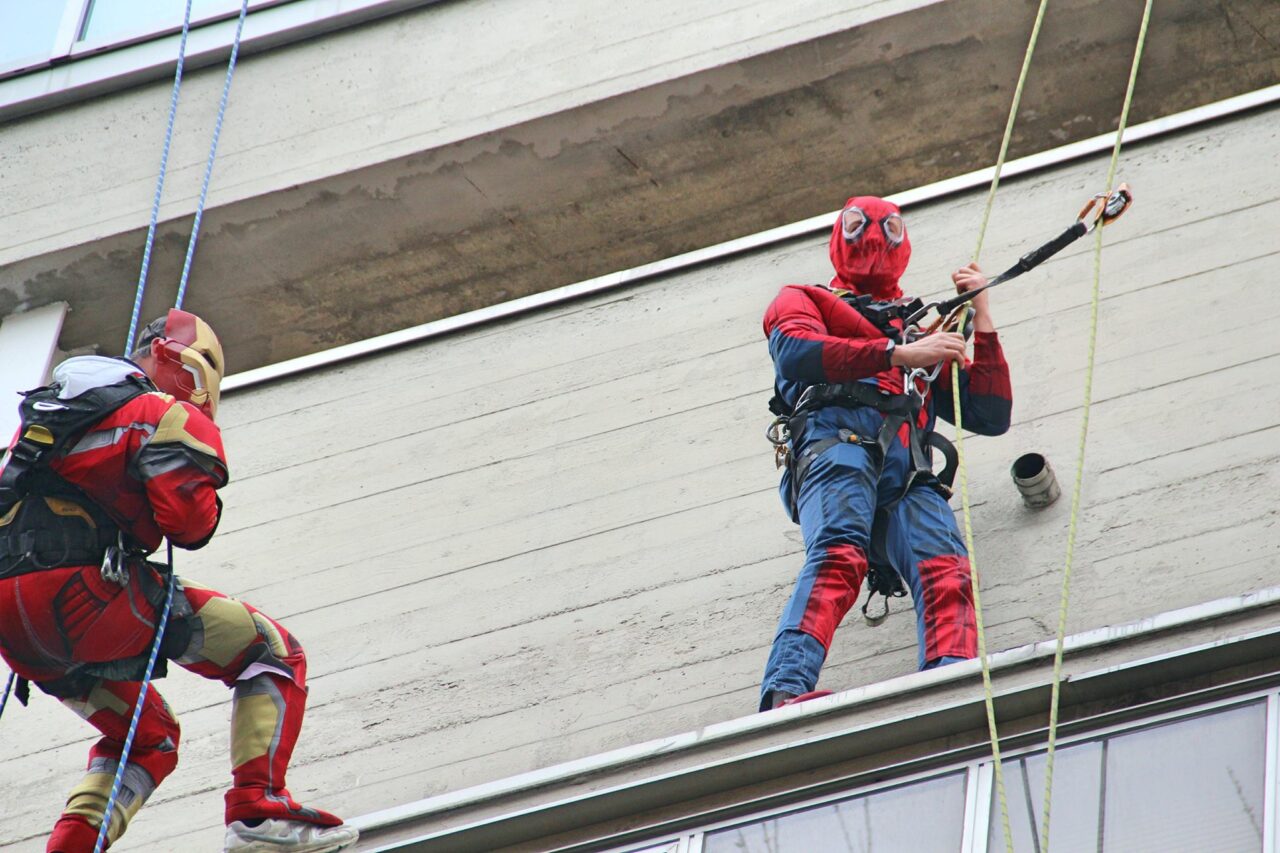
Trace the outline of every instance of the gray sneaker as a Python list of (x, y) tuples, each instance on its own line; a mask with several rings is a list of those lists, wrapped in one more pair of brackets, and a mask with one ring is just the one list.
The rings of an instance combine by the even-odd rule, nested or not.
[(256, 826), (251, 827), (240, 821), (234, 821), (227, 826), (224, 853), (335, 853), (356, 842), (359, 836), (358, 829), (346, 824), (334, 827), (324, 827), (301, 821), (278, 819), (266, 819)]

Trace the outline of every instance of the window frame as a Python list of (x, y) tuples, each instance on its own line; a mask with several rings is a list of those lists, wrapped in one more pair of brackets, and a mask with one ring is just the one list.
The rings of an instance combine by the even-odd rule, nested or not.
[[(607, 840), (594, 848), (612, 853), (642, 853), (662, 844), (680, 843), (680, 853), (702, 853), (704, 839), (708, 833), (760, 822), (778, 816), (820, 807), (839, 801), (871, 795), (879, 791), (960, 773), (964, 773), (965, 793), (965, 811), (961, 853), (995, 853), (999, 848), (987, 844), (995, 804), (994, 761), (988, 756), (938, 766), (886, 778), (874, 783), (780, 804), (769, 808), (709, 823), (679, 835), (662, 835), (620, 846), (607, 846)], [(1263, 704), (1264, 710), (1263, 853), (1280, 853), (1280, 761), (1280, 687), (1273, 686), (1082, 729), (1058, 739), (1058, 749), (1153, 728), (1173, 722), (1189, 720), (1252, 704)], [(1002, 750), (1002, 763), (1045, 751), (1046, 745), (1042, 738), (1034, 742)]]
[[(54, 47), (47, 56), (29, 55), (0, 67), (0, 122), (90, 99), (144, 83), (172, 77), (177, 59), (181, 19), (154, 31), (123, 37), (112, 37), (81, 43), (75, 39), (83, 27), (90, 0), (67, 0)], [(443, 0), (251, 0), (241, 43), (241, 54), (271, 49), (317, 37), (387, 17), (435, 5)], [(233, 41), (239, 10), (198, 16), (191, 22), (185, 62), (188, 71), (227, 61)]]
[[(64, 11), (51, 48), (47, 54), (37, 53), (27, 54), (19, 58), (12, 64), (0, 64), (0, 82), (10, 78), (40, 71), (62, 61), (72, 61), (145, 42), (164, 38), (181, 32), (182, 26), (181, 15), (154, 29), (127, 35), (116, 35), (87, 40), (78, 37), (89, 22), (89, 14), (94, 0), (64, 0)], [(194, 15), (190, 23), (190, 30), (238, 17), (237, 10)], [(249, 14), (287, 3), (304, 2), (308, 0), (249, 0)]]

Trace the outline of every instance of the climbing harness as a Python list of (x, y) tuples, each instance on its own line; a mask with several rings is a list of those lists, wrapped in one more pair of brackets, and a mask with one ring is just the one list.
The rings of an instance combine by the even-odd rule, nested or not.
[[(766, 430), (766, 437), (775, 449), (775, 466), (790, 468), (789, 512), (793, 521), (798, 521), (800, 488), (813, 462), (831, 448), (844, 442), (861, 446), (882, 466), (891, 445), (905, 425), (911, 465), (906, 481), (894, 500), (875, 511), (867, 553), (868, 569), (865, 581), (869, 593), (861, 611), (868, 625), (879, 626), (889, 614), (889, 599), (907, 595), (906, 587), (887, 555), (888, 522), (892, 509), (916, 485), (930, 486), (949, 500), (956, 459), (953, 444), (938, 432), (921, 430), (918, 419), (937, 371), (903, 368), (903, 393), (892, 394), (865, 382), (818, 384), (805, 388), (793, 407), (789, 407), (778, 388), (768, 406), (776, 417)], [(835, 289), (834, 292), (896, 345), (918, 339), (918, 329), (904, 326), (905, 321), (924, 306), (920, 299), (902, 299), (879, 303), (868, 296)], [(809, 419), (816, 411), (829, 406), (874, 408), (885, 417), (876, 434), (864, 436), (847, 429), (838, 430), (837, 435), (813, 442), (795, 454), (791, 450), (801, 442)], [(947, 462), (942, 471), (934, 473), (932, 452), (936, 448)], [(884, 597), (882, 611), (872, 614), (870, 607), (876, 594)]]

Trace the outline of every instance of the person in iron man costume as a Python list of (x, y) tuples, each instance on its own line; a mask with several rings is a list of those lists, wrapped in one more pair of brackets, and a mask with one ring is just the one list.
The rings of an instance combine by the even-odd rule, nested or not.
[[(229, 478), (219, 430), (214, 423), (224, 362), (220, 345), (211, 328), (196, 315), (174, 309), (147, 327), (131, 360), (91, 356), (68, 359), (53, 374), (67, 396), (145, 373), (157, 390), (135, 396), (97, 422), (49, 467), (110, 518), (134, 547), (125, 561), (126, 579), (109, 579), (101, 561), (33, 570), (0, 579), (0, 654), (15, 672), (56, 697), (103, 734), (90, 751), (87, 775), (72, 791), (48, 841), (47, 851), (82, 853), (93, 850), (140, 687), (136, 661), (145, 660), (153, 642), (167, 582), (160, 565), (143, 560), (167, 538), (175, 546), (192, 549), (206, 544), (218, 525), (222, 506), (215, 493)], [(296, 639), (278, 623), (251, 606), (179, 576), (161, 656), (205, 678), (220, 680), (234, 691), (231, 730), (232, 786), (225, 796), (228, 851), (336, 851), (356, 841), (357, 832), (332, 814), (297, 804), (285, 786), (286, 771), (302, 724), (306, 695), (306, 655)], [(148, 690), (109, 828), (109, 843), (118, 840), (145, 801), (178, 764), (179, 724), (155, 688)], [(60, 504), (62, 511), (90, 516), (85, 508)]]
[[(814, 458), (801, 482), (796, 505), (806, 551), (805, 562), (777, 629), (761, 687), (761, 711), (826, 694), (815, 690), (835, 630), (857, 598), (868, 569), (868, 551), (876, 509), (888, 509), (884, 554), (910, 590), (917, 618), (919, 668), (926, 669), (976, 656), (976, 633), (967, 553), (946, 498), (940, 491), (912, 479), (906, 424), (880, 460), (874, 448), (838, 440)], [(854, 382), (868, 383), (889, 395), (904, 393), (904, 368), (927, 368), (945, 362), (918, 415), (917, 428), (931, 432), (937, 417), (954, 423), (950, 362), (961, 364), (959, 384), (964, 427), (976, 433), (997, 436), (1009, 428), (1012, 398), (1009, 374), (984, 292), (974, 298), (974, 358), (967, 362), (963, 335), (938, 332), (914, 342), (897, 344), (846, 300), (860, 294), (882, 304), (903, 298), (899, 282), (910, 259), (911, 245), (898, 206), (877, 197), (850, 198), (835, 223), (828, 250), (836, 273), (829, 286), (793, 285), (784, 287), (765, 312), (763, 327), (775, 368), (778, 394), (792, 410), (808, 386)], [(793, 456), (816, 443), (841, 435), (876, 436), (885, 416), (868, 405), (826, 405), (811, 414), (801, 435), (791, 437)], [(987, 281), (975, 263), (951, 275), (959, 293), (979, 287)], [(791, 469), (785, 471), (780, 489), (785, 503), (790, 507)]]

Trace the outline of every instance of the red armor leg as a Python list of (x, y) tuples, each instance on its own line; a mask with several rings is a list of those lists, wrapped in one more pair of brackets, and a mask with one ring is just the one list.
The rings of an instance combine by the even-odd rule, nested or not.
[[(82, 696), (62, 700), (65, 704), (101, 731), (104, 736), (91, 748), (87, 774), (73, 790), (48, 842), (47, 850), (51, 853), (88, 853), (93, 849), (109, 796), (121, 751), (140, 689), (140, 683), (103, 681)], [(114, 806), (107, 841), (114, 842), (125, 832), (130, 821), (161, 781), (171, 773), (177, 764), (180, 730), (176, 720), (158, 692), (150, 688), (144, 702), (121, 787)]]
[(299, 642), (282, 626), (253, 607), (185, 580), (181, 582), (193, 612), (193, 645), (177, 663), (207, 678), (216, 678), (235, 688), (231, 734), (233, 787), (226, 795), (226, 821), (271, 818), (298, 820), (335, 827), (343, 822), (334, 815), (295, 803), (286, 787), (286, 771), (302, 725), (306, 696), (306, 656)]
[(343, 822), (335, 816), (320, 810), (303, 806), (294, 801), (285, 786), (286, 771), (302, 725), (306, 694), (305, 688), (274, 674), (260, 674), (237, 685), (233, 702), (232, 739), (233, 788), (226, 794), (226, 821), (266, 818), (279, 818), (305, 821), (323, 826), (337, 826)]

